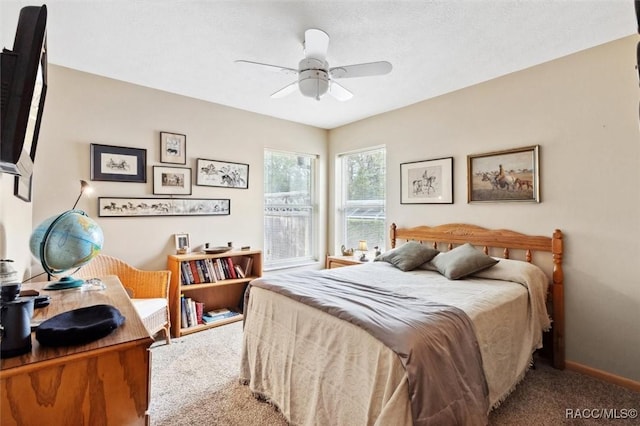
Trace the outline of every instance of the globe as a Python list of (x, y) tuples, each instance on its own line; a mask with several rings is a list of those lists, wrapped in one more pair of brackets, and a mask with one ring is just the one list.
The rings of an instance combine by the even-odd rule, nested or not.
[[(101, 251), (104, 241), (103, 232), (97, 223), (80, 210), (68, 210), (60, 215), (50, 217), (37, 226), (30, 238), (30, 251), (40, 262), (45, 272), (51, 275), (56, 275), (72, 269), (78, 269), (92, 260)], [(75, 280), (70, 277), (65, 277), (58, 283), (65, 288), (76, 287), (82, 285), (82, 280)]]

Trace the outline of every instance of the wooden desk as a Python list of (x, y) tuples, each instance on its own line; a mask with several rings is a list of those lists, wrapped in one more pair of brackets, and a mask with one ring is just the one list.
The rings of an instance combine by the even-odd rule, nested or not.
[(116, 276), (103, 277), (107, 290), (84, 291), (80, 289), (50, 291), (41, 290), (47, 283), (24, 284), (23, 289), (30, 288), (51, 296), (50, 306), (35, 310), (33, 319), (41, 321), (68, 310), (99, 304), (109, 304), (117, 307), (126, 319), (124, 324), (107, 336), (85, 345), (53, 348), (41, 346), (32, 332), (32, 353), (0, 360), (0, 425), (129, 425), (149, 423), (147, 412), (150, 394), (150, 355), (149, 348), (153, 341), (136, 312), (127, 294)]

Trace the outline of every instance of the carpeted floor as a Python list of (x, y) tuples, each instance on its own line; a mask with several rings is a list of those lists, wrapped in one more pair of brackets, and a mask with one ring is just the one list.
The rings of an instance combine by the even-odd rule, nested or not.
[[(152, 426), (175, 425), (223, 425), (227, 426), (262, 425), (276, 426), (288, 424), (273, 406), (255, 399), (246, 386), (240, 385), (237, 380), (242, 336), (242, 324), (238, 322), (225, 326), (211, 329), (173, 340), (171, 346), (159, 341), (152, 346), (152, 369), (150, 415)], [(620, 418), (612, 420), (594, 419), (567, 419), (566, 410), (579, 410), (585, 414), (598, 414), (599, 409), (615, 409), (611, 413), (621, 417), (640, 409), (640, 394), (575, 372), (556, 370), (539, 361), (534, 369), (530, 370), (524, 380), (501, 406), (489, 414), (490, 425), (547, 425), (552, 426), (564, 424), (579, 425), (639, 425), (640, 419)]]

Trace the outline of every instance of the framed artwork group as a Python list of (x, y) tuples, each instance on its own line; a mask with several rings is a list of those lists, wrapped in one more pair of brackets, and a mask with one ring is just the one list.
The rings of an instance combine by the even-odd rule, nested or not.
[[(191, 167), (185, 167), (187, 163), (186, 134), (159, 131), (160, 141), (159, 162), (167, 165), (152, 165), (152, 195), (164, 195), (170, 198), (140, 198), (100, 197), (99, 202), (99, 217), (201, 215), (230, 215), (230, 198), (171, 198), (175, 196), (192, 195), (193, 180)], [(90, 156), (91, 180), (98, 181), (129, 182), (147, 183), (147, 149), (91, 143), (90, 148)], [(249, 173), (249, 164), (226, 161), (197, 158), (196, 163), (196, 185), (201, 186), (242, 189), (248, 189)], [(26, 189), (21, 189), (21, 196), (30, 197)]]
[[(230, 199), (208, 198), (171, 198), (192, 194), (193, 180), (191, 167), (183, 167), (187, 164), (186, 147), (186, 134), (160, 132), (160, 162), (169, 165), (153, 165), (152, 170), (153, 194), (169, 196), (169, 198), (135, 198), (101, 197), (99, 201), (99, 217), (178, 215), (230, 215)], [(467, 155), (467, 203), (519, 202), (540, 202), (539, 145)], [(454, 181), (453, 156), (400, 163), (400, 204), (454, 204)], [(110, 145), (90, 144), (91, 179), (98, 181), (133, 182), (146, 182), (147, 153), (146, 149)], [(248, 189), (249, 177), (249, 164), (211, 159), (197, 158), (195, 165), (195, 186)], [(20, 195), (26, 199), (30, 198), (30, 186), (25, 185), (20, 189)]]
[[(539, 144), (517, 148), (471, 155), (467, 155), (467, 203), (526, 202), (540, 203)], [(400, 204), (453, 204), (453, 157), (442, 158), (400, 163)]]

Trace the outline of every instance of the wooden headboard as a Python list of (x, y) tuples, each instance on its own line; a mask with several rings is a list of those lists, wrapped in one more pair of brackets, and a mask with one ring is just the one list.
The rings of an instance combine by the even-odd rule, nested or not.
[(503, 258), (510, 258), (510, 250), (524, 250), (526, 262), (533, 263), (533, 252), (547, 252), (552, 254), (552, 277), (549, 298), (552, 308), (552, 360), (555, 368), (564, 369), (565, 365), (564, 330), (564, 297), (562, 259), (563, 261), (563, 236), (561, 231), (556, 229), (550, 237), (542, 236), (532, 236), (509, 230), (500, 229), (494, 230), (468, 224), (455, 223), (436, 226), (422, 226), (411, 228), (398, 228), (394, 222), (390, 230), (391, 244), (392, 249), (396, 247), (397, 240), (411, 240), (423, 243), (431, 243), (435, 249), (445, 244), (448, 251), (457, 245), (468, 243), (482, 248), (485, 253), (489, 254), (490, 249), (501, 249)]

